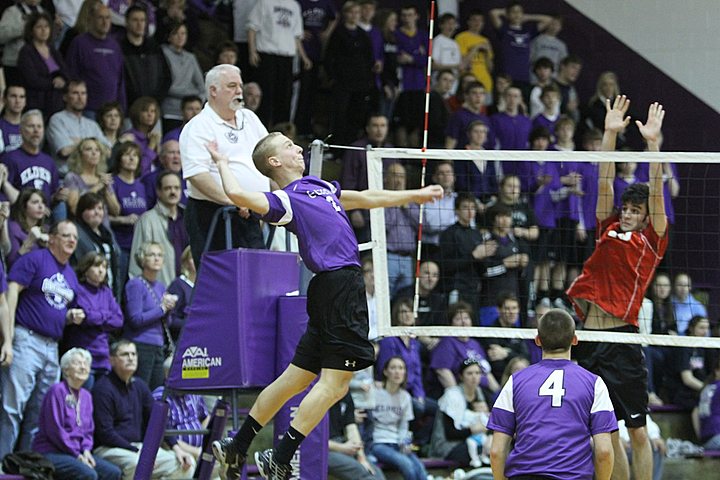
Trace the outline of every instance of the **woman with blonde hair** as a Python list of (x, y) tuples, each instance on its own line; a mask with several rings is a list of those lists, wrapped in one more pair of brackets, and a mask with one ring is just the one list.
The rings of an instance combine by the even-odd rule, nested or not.
[(605, 103), (606, 99), (613, 99), (621, 94), (617, 75), (611, 71), (605, 71), (599, 75), (596, 85), (595, 93), (590, 99), (586, 108), (584, 119), (585, 126), (589, 129), (596, 128), (603, 132), (606, 110)]
[(96, 193), (102, 197), (106, 208), (110, 215), (117, 216), (120, 212), (120, 205), (112, 188), (113, 179), (111, 175), (107, 173), (107, 159), (109, 155), (108, 149), (98, 139), (91, 137), (82, 140), (71, 154), (68, 160), (69, 171), (64, 180), (64, 185), (68, 190), (68, 206), (71, 212), (75, 214), (78, 201), (81, 195), (88, 192)]

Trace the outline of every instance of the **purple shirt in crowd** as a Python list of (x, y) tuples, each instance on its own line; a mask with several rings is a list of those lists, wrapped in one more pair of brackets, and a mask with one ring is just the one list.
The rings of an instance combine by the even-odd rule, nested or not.
[[(536, 180), (535, 186), (534, 203), (534, 211), (538, 222), (538, 226), (545, 228), (555, 228), (556, 224), (556, 205), (553, 199), (553, 194), (561, 188), (559, 172), (559, 162), (544, 162), (541, 164), (538, 162), (531, 162), (532, 174), (532, 178)], [(537, 183), (537, 178), (547, 176), (551, 177), (549, 184), (541, 186)]]
[(580, 213), (579, 218), (584, 224), (585, 230), (594, 230), (596, 227), (596, 209), (598, 197), (598, 187), (599, 167), (597, 163), (582, 162), (579, 166), (579, 172), (582, 176), (582, 186), (584, 194), (578, 201), (578, 206)]
[(379, 351), (375, 369), (376, 380), (382, 380), (384, 366), (391, 357), (398, 356), (402, 357), (406, 364), (407, 382), (405, 389), (415, 398), (425, 398), (425, 391), (423, 385), (422, 364), (420, 354), (421, 347), (419, 341), (412, 337), (407, 348), (401, 337), (388, 337), (382, 339), (379, 343)]
[(33, 440), (32, 450), (39, 453), (60, 453), (69, 455), (75, 458), (86, 450), (92, 451), (94, 426), (93, 413), (93, 401), (90, 392), (82, 387), (79, 391), (72, 390), (65, 380), (50, 387), (43, 400), (38, 419), (38, 430)]
[(9, 152), (18, 149), (22, 143), (22, 137), (20, 131), (20, 125), (12, 124), (0, 116), (0, 130), (2, 133), (2, 138), (4, 145), (4, 152)]
[(96, 287), (86, 283), (81, 283), (76, 291), (78, 307), (83, 309), (86, 315), (85, 320), (79, 325), (70, 324), (65, 329), (62, 342), (64, 348), (80, 347), (89, 351), (92, 356), (92, 363), (91, 368), (110, 370), (111, 366), (109, 360), (109, 333), (123, 327), (123, 315), (120, 307), (114, 297), (111, 289), (105, 285)]
[(431, 352), (431, 357), (430, 368), (434, 370), (441, 369), (449, 369), (455, 374), (459, 373), (459, 368), (462, 362), (468, 358), (472, 358), (480, 362), (483, 373), (487, 373), (491, 371), (485, 352), (481, 345), (475, 340), (471, 338), (466, 341), (453, 337), (444, 337)]
[(265, 193), (269, 203), (269, 211), (261, 218), (271, 223), (284, 226), (298, 237), (299, 251), (308, 268), (315, 273), (337, 270), (349, 266), (360, 266), (357, 242), (347, 215), (340, 202), (341, 188), (337, 182), (330, 183), (313, 176), (305, 176), (289, 184), (283, 189)]
[(61, 264), (48, 249), (43, 248), (28, 253), (22, 256), (13, 264), (8, 276), (8, 281), (17, 283), (25, 287), (19, 298), (16, 310), (15, 323), (42, 335), (57, 340), (61, 339), (66, 322), (67, 309), (76, 305), (75, 298), (79, 285), (75, 273), (69, 263)]
[(73, 78), (79, 78), (85, 81), (87, 87), (88, 97), (86, 109), (92, 111), (97, 111), (104, 103), (118, 101), (125, 110), (126, 106), (126, 97), (123, 70), (123, 59), (121, 47), (113, 37), (109, 35), (104, 39), (99, 39), (88, 33), (83, 33), (74, 38), (70, 44), (66, 57), (67, 66)]
[[(145, 186), (138, 178), (132, 184), (128, 184), (116, 175), (113, 178), (113, 189), (121, 206), (120, 215), (125, 216), (133, 214), (140, 216), (148, 209), (148, 204)], [(126, 225), (116, 224), (112, 226), (118, 245), (125, 250), (130, 250), (132, 242), (134, 229), (134, 225)]]
[(134, 142), (140, 147), (141, 154), (140, 163), (140, 175), (143, 176), (150, 172), (153, 168), (153, 162), (157, 159), (158, 155), (156, 151), (149, 147), (149, 137), (144, 133), (134, 128), (132, 128), (123, 133), (126, 134), (132, 134), (134, 138)]
[(511, 27), (505, 20), (498, 32), (501, 44), (499, 55), (501, 62), (498, 72), (508, 74), (514, 81), (530, 83), (530, 46), (531, 40), (539, 34), (536, 23), (525, 22), (519, 27)]
[[(161, 307), (161, 300), (165, 290), (165, 286), (161, 281), (150, 282), (140, 277), (136, 277), (129, 280), (125, 286), (125, 296), (126, 300), (125, 311), (125, 323), (123, 333), (123, 337), (132, 341), (161, 347), (164, 343), (163, 327), (161, 321), (165, 314)], [(154, 294), (150, 292), (151, 287)]]
[(7, 166), (8, 172), (8, 180), (16, 189), (21, 190), (25, 188), (35, 188), (43, 191), (46, 201), (50, 200), (53, 194), (57, 191), (59, 184), (59, 177), (56, 165), (53, 159), (42, 151), (36, 154), (29, 153), (22, 148), (19, 148), (6, 154), (3, 159), (3, 163)]
[(503, 150), (524, 150), (528, 148), (528, 140), (532, 127), (532, 123), (528, 117), (522, 114), (512, 116), (504, 112), (494, 114), (491, 118), (492, 127), (497, 144), (497, 148)]
[(423, 33), (418, 29), (413, 37), (411, 37), (405, 34), (401, 29), (396, 29), (395, 34), (398, 53), (405, 52), (413, 57), (413, 62), (408, 64), (400, 64), (402, 75), (402, 91), (425, 91), (426, 79), (427, 52), (428, 40), (427, 35)]
[(700, 438), (702, 442), (706, 442), (715, 436), (720, 434), (720, 381), (716, 381), (705, 386), (701, 393), (699, 403), (698, 410), (700, 418)]
[[(580, 205), (580, 197), (574, 194), (568, 193), (566, 197), (556, 203), (556, 218), (568, 218), (574, 221), (579, 221)], [(581, 163), (577, 162), (559, 162), (558, 166), (559, 168), (558, 173), (560, 177), (567, 176), (574, 172), (580, 173), (580, 167)], [(561, 183), (560, 188), (565, 188)]]
[(475, 113), (464, 107), (450, 115), (444, 136), (456, 139), (456, 144), (455, 149), (464, 149), (468, 142), (466, 130), (469, 125), (474, 121), (483, 121), (488, 128), (487, 140), (483, 146), (487, 149), (495, 149), (495, 137), (491, 121), (487, 116), (481, 113)]
[[(675, 221), (674, 208), (670, 191), (669, 182), (665, 181), (663, 185), (664, 200), (665, 204), (666, 215), (670, 224), (674, 225)], [(649, 183), (649, 163), (640, 162), (637, 166), (635, 174), (639, 181)], [(670, 166), (674, 177), (678, 180), (678, 172), (675, 164), (671, 163)]]
[(320, 33), (326, 29), (329, 23), (336, 18), (336, 12), (333, 3), (329, 0), (297, 0), (300, 5), (303, 19), (303, 27), (305, 31), (310, 33), (310, 38), (304, 39), (303, 44), (304, 49), (309, 58), (315, 63), (321, 59), (322, 49)]
[(513, 375), (503, 388), (493, 406), (487, 428), (516, 438), (505, 465), (505, 476), (510, 477), (536, 475), (561, 480), (591, 480), (594, 474), (593, 455), (590, 440), (591, 436), (602, 433), (610, 433), (619, 429), (607, 387), (601, 378), (565, 359), (546, 359)]

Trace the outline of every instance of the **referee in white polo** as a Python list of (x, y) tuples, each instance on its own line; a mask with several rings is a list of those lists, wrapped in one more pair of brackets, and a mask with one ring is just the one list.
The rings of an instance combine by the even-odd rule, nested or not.
[[(254, 112), (243, 108), (242, 97), (242, 82), (240, 70), (235, 65), (224, 64), (213, 67), (207, 74), (205, 82), (207, 102), (202, 111), (187, 123), (180, 134), (180, 146), (183, 176), (187, 181), (189, 197), (184, 218), (195, 266), (199, 268), (201, 255), (206, 241), (213, 216), (218, 209), (233, 205), (223, 190), (218, 171), (205, 146), (213, 140), (217, 143), (219, 152), (230, 158), (230, 167), (244, 190), (260, 192), (270, 190), (269, 180), (256, 169), (252, 161), (252, 153), (258, 141), (269, 133)], [(263, 249), (264, 245), (262, 233), (258, 220), (249, 215), (248, 209), (240, 209), (237, 214), (232, 214), (232, 234), (233, 248), (241, 247)], [(224, 250), (226, 245), (224, 227), (222, 223), (215, 230), (209, 250)]]

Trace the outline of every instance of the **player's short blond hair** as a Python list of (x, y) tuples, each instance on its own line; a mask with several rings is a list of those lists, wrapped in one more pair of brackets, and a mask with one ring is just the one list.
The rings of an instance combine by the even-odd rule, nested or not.
[(272, 141), (283, 134), (280, 132), (271, 132), (260, 140), (255, 147), (252, 154), (252, 158), (255, 166), (260, 173), (267, 177), (272, 178), (272, 168), (267, 160), (277, 153), (277, 147)]

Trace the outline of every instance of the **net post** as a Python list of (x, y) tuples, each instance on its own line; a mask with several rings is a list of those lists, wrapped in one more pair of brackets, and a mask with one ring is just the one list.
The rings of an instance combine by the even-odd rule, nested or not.
[[(378, 323), (378, 334), (385, 337), (391, 328), (390, 315), (390, 301), (387, 259), (387, 250), (384, 209), (380, 208), (370, 209), (370, 220), (372, 244), (372, 255), (375, 281), (376, 315)], [(374, 190), (383, 190), (383, 167), (382, 154), (373, 149), (368, 149), (366, 153), (368, 177), (368, 188)]]

